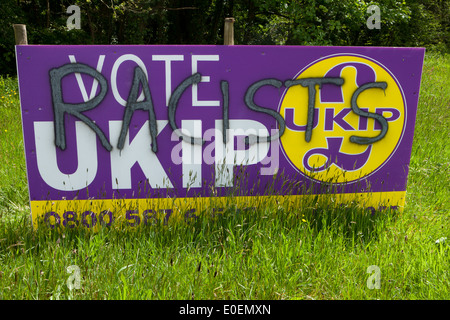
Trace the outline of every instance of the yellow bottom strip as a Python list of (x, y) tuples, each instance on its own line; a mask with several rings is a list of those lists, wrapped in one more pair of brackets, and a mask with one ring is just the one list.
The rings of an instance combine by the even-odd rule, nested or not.
[(175, 220), (194, 218), (206, 213), (210, 215), (218, 214), (227, 208), (234, 207), (242, 209), (247, 208), (269, 208), (273, 206), (280, 206), (290, 210), (297, 211), (303, 208), (318, 204), (334, 204), (338, 205), (350, 203), (374, 212), (385, 209), (390, 209), (402, 211), (405, 203), (405, 191), (391, 192), (358, 193), (344, 194), (296, 195), (216, 197), (170, 198), (136, 199), (111, 199), (30, 201), (33, 226), (36, 229), (40, 223), (44, 222), (52, 227), (58, 226), (65, 228), (83, 227), (95, 230), (104, 225), (111, 225), (115, 222), (123, 219), (129, 227), (135, 227), (161, 221), (165, 224)]

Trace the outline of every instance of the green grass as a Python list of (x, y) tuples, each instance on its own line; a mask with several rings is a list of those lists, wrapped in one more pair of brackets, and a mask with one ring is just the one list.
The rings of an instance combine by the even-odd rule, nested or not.
[(0, 217), (8, 213), (15, 215), (17, 210), (28, 210), (23, 207), (27, 205), (28, 199), (28, 193), (24, 155), (23, 141), (21, 136), (22, 130), (17, 78), (4, 78), (0, 77), (0, 174)]
[[(450, 247), (449, 182), (449, 120), (450, 92), (449, 88), (450, 56), (426, 54), (407, 193), (407, 204), (403, 213), (384, 212), (371, 215), (355, 206), (337, 207), (324, 203), (304, 203), (303, 209), (296, 210), (264, 204), (256, 210), (238, 211), (232, 206), (215, 219), (203, 217), (189, 223), (150, 226), (134, 231), (117, 228), (104, 228), (95, 233), (80, 229), (60, 233), (44, 228), (32, 232), (30, 222), (19, 103), (17, 93), (17, 80), (13, 78), (0, 78), (0, 107), (0, 299), (450, 299), (449, 251)], [(71, 275), (66, 270), (71, 264), (80, 267), (81, 289), (68, 290), (67, 281)], [(367, 267), (377, 265), (381, 272), (381, 289), (369, 289)]]

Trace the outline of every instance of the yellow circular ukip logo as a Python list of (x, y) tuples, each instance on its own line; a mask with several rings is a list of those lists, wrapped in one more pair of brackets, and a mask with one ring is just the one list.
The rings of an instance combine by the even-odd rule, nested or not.
[(280, 138), (283, 151), (293, 166), (300, 172), (314, 180), (323, 182), (344, 183), (354, 182), (371, 174), (384, 165), (393, 153), (402, 137), (406, 122), (406, 106), (402, 91), (392, 74), (378, 63), (367, 57), (347, 54), (326, 57), (312, 63), (301, 71), (291, 82), (298, 85), (289, 85), (280, 102), (279, 113), (284, 117), (286, 125), (284, 134)]

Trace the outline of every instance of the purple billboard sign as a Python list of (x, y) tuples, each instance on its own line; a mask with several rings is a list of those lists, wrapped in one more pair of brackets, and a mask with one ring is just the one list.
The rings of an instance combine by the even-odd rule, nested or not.
[(278, 195), (301, 195), (307, 190), (314, 194), (325, 192), (323, 186), (332, 184), (338, 194), (383, 194), (383, 198), (402, 207), (405, 195), (424, 54), (421, 48), (261, 46), (30, 46), (16, 46), (29, 192), (33, 218), (47, 214), (60, 215), (55, 208), (47, 205), (70, 201), (128, 199), (196, 198), (201, 197), (224, 196), (237, 189), (240, 196), (267, 196), (268, 185)]

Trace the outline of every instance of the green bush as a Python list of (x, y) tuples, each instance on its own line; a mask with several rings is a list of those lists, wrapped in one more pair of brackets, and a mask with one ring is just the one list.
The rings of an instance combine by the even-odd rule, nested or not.
[[(448, 36), (449, 32), (449, 2), (444, 0), (408, 1), (385, 0), (379, 1), (341, 0), (290, 1), (268, 0), (238, 0), (232, 1), (212, 0), (196, 0), (187, 2), (183, 0), (149, 1), (121, 0), (105, 1), (91, 0), (87, 1), (73, 0), (35, 0), (25, 1), (3, 0), (0, 9), (0, 22), (3, 27), (0, 31), (0, 74), (15, 75), (14, 36), (12, 24), (22, 23), (27, 25), (29, 44), (222, 44), (224, 18), (231, 16), (235, 18), (235, 43), (245, 45), (323, 45), (346, 46), (395, 46), (424, 47), (442, 52), (449, 52)], [(66, 21), (69, 16), (66, 12), (68, 5), (79, 5), (81, 13), (81, 30), (67, 30)], [(365, 24), (370, 15), (366, 9), (373, 4), (380, 8), (381, 29), (368, 29)]]

